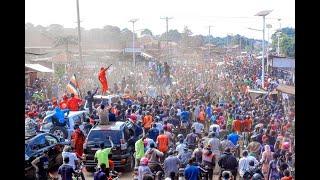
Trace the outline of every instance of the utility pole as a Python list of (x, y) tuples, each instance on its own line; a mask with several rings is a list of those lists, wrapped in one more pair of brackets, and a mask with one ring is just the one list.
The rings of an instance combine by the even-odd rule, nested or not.
[(78, 30), (78, 40), (79, 52), (79, 56), (80, 62), (84, 62), (82, 60), (82, 54), (81, 39), (80, 19), (79, 4), (79, 0), (76, 0), (77, 6), (77, 14)]
[(167, 55), (167, 59), (169, 59), (169, 52), (168, 37), (168, 22), (171, 18), (172, 20), (172, 17), (162, 17), (159, 19), (163, 19), (166, 20), (166, 41)]
[(257, 16), (261, 16), (263, 20), (263, 26), (262, 30), (263, 34), (262, 47), (262, 72), (261, 79), (262, 85), (262, 89), (264, 89), (264, 85), (265, 81), (264, 82), (265, 70), (265, 66), (264, 59), (265, 53), (264, 55), (265, 47), (265, 43), (264, 45), (265, 37), (265, 16), (266, 16), (272, 12), (272, 10), (263, 10), (265, 11), (261, 11), (255, 15)]
[(278, 19), (279, 23), (279, 30), (277, 34), (278, 42), (278, 43), (277, 46), (278, 44), (277, 51), (277, 55), (280, 56), (280, 41), (281, 27), (281, 19), (280, 18)]
[(209, 26), (209, 59), (211, 62), (211, 27), (214, 27), (210, 25)]
[(239, 41), (239, 45), (240, 57), (241, 55), (241, 36), (240, 34)]
[(138, 19), (132, 19), (128, 22), (131, 22), (133, 25), (133, 50), (132, 48), (133, 52), (133, 60), (134, 68), (136, 66), (135, 55), (135, 38), (134, 34), (135, 34), (134, 28), (134, 24), (137, 20), (138, 22)]

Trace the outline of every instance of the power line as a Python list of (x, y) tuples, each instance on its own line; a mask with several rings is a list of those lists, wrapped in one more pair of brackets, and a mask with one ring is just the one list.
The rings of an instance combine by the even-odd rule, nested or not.
[(166, 41), (167, 55), (167, 59), (169, 55), (168, 37), (168, 21), (174, 18), (170, 17), (160, 17), (160, 19), (166, 20)]

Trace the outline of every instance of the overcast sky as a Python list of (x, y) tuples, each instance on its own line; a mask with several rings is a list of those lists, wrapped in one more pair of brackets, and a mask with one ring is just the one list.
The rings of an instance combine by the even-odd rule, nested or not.
[[(273, 27), (270, 31), (270, 35), (279, 27), (278, 18), (281, 18), (281, 27), (295, 27), (295, 0), (79, 0), (80, 6), (81, 27), (86, 29), (101, 28), (106, 25), (112, 25), (120, 27), (121, 29), (126, 27), (132, 30), (132, 23), (127, 22), (133, 18), (139, 18), (135, 25), (136, 30), (147, 28), (151, 30), (154, 34), (159, 34), (165, 32), (166, 28), (165, 20), (161, 20), (160, 17), (172, 17), (173, 19), (169, 20), (169, 29), (178, 29), (181, 33), (184, 26), (188, 26), (194, 34), (199, 34), (208, 35), (208, 26), (212, 24), (211, 33), (214, 37), (219, 36), (224, 36), (228, 34), (238, 34), (253, 38), (262, 39), (262, 33), (257, 31), (248, 30), (248, 27), (258, 29), (262, 29), (262, 17), (253, 16), (258, 12), (262, 10), (274, 10), (267, 16), (266, 23), (272, 23)], [(52, 24), (60, 24), (71, 29), (77, 27), (76, 0), (25, 0), (25, 23), (29, 22), (35, 25), (41, 25), (46, 26)]]

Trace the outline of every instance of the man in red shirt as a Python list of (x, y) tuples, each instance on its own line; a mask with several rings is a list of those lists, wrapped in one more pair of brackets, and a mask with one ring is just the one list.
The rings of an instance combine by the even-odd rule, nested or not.
[(82, 100), (78, 98), (74, 97), (74, 94), (72, 92), (71, 97), (68, 101), (67, 106), (68, 104), (68, 109), (71, 111), (79, 111), (79, 108), (82, 102)]
[(68, 97), (65, 95), (64, 94), (63, 99), (59, 104), (60, 109), (67, 109), (68, 103)]

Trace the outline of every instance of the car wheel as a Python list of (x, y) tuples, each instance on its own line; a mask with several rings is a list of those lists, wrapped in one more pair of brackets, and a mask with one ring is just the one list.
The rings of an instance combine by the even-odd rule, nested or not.
[(135, 164), (135, 159), (133, 155), (131, 155), (130, 162), (128, 166), (127, 164), (126, 171), (130, 172), (134, 170)]
[(67, 139), (68, 137), (68, 133), (65, 127), (56, 126), (54, 127), (50, 130), (50, 133), (58, 137), (59, 138)]

